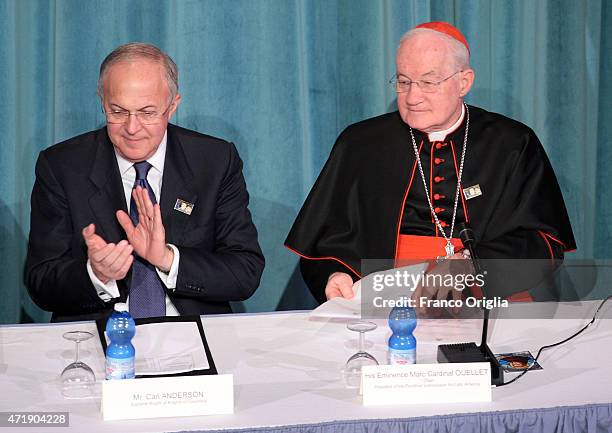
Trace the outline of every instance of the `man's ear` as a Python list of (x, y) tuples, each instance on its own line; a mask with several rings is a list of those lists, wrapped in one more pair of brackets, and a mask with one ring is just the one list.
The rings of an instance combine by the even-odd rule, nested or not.
[(461, 72), (460, 89), (460, 96), (465, 97), (470, 90), (473, 84), (475, 76), (475, 72), (469, 68)]
[(178, 93), (177, 93), (173, 100), (172, 105), (173, 105), (168, 114), (168, 119), (170, 119), (172, 117), (181, 101), (181, 95)]

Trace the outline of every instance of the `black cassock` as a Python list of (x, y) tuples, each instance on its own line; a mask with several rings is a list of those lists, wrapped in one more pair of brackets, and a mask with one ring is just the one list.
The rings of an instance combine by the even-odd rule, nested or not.
[[(409, 127), (402, 120), (397, 111), (351, 125), (340, 134), (324, 167), (296, 219), (285, 242), (286, 246), (301, 256), (300, 267), (305, 281), (319, 302), (325, 301), (324, 289), (328, 276), (337, 271), (349, 273), (354, 279), (361, 278), (361, 259), (390, 259), (395, 258), (398, 234), (441, 236), (432, 218), (414, 153)], [(576, 248), (569, 219), (558, 183), (544, 149), (533, 131), (522, 123), (469, 105), (469, 132), (461, 185), (463, 190), (477, 185), (482, 193), (468, 200), (461, 193), (453, 236), (458, 238), (457, 223), (467, 220), (473, 229), (477, 242), (476, 251), (481, 259), (563, 259), (563, 252)], [(461, 125), (442, 141), (430, 143), (427, 134), (413, 130), (433, 206), (447, 233), (451, 224), (459, 168), (467, 119), (466, 114)], [(497, 283), (495, 295), (504, 296), (524, 289)]]

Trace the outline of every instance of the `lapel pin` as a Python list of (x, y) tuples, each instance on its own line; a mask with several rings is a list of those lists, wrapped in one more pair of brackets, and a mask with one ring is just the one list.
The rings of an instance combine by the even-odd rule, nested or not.
[(482, 191), (479, 184), (477, 184), (472, 186), (464, 188), (463, 191), (464, 196), (466, 200), (470, 200), (471, 199), (482, 195)]
[(187, 215), (191, 215), (192, 211), (193, 211), (194, 205), (193, 203), (190, 203), (181, 199), (177, 199), (175, 204), (174, 206), (174, 210), (183, 213)]

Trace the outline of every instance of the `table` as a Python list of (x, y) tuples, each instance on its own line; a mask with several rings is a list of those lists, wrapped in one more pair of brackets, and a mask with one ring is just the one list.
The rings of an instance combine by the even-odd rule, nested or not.
[[(70, 431), (91, 432), (208, 431), (241, 429), (279, 432), (326, 431), (342, 432), (391, 431), (430, 432), (480, 431), (589, 432), (612, 431), (612, 376), (609, 369), (612, 349), (612, 305), (606, 305), (602, 311), (605, 318), (597, 322), (579, 337), (560, 347), (544, 352), (540, 361), (544, 370), (530, 372), (512, 385), (493, 389), (493, 401), (489, 403), (363, 407), (357, 391), (345, 388), (339, 372), (347, 358), (356, 350), (357, 334), (346, 329), (346, 321), (309, 318), (308, 312), (287, 312), (214, 316), (201, 318), (219, 373), (233, 373), (235, 385), (235, 415), (103, 422), (100, 411), (100, 399), (64, 400), (60, 393), (57, 377), (65, 365), (72, 361), (74, 346), (60, 336), (67, 330), (96, 330), (93, 322), (61, 324), (11, 325), (0, 327), (0, 411), (70, 411)], [(497, 319), (491, 324), (490, 345), (496, 353), (530, 350), (534, 353), (542, 345), (562, 339), (581, 327), (592, 315), (596, 307), (596, 302), (562, 304), (555, 308), (560, 319)], [(418, 340), (418, 363), (434, 362), (438, 343), (480, 341), (481, 320), (420, 320), (415, 334)], [(92, 367), (98, 378), (103, 378), (104, 360), (99, 340), (93, 339), (82, 344), (81, 358)], [(367, 349), (381, 361), (386, 359), (386, 339), (390, 333), (384, 322), (378, 319), (379, 328), (367, 335)], [(61, 431), (61, 428), (15, 429), (9, 431)]]

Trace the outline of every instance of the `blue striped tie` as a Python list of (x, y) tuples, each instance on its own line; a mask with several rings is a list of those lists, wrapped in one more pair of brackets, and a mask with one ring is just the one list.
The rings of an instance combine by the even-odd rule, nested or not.
[[(154, 317), (165, 316), (165, 293), (158, 275), (154, 267), (145, 260), (136, 255), (132, 268), (132, 277), (130, 286), (129, 303), (129, 311), (134, 318)], [(147, 175), (152, 165), (146, 161), (133, 164), (136, 171), (136, 179), (134, 184), (134, 188), (140, 186), (148, 191), (151, 200), (154, 205), (157, 201), (155, 195), (150, 185), (147, 180)], [(130, 217), (135, 227), (138, 223), (138, 211), (133, 197), (131, 197), (130, 204)]]

